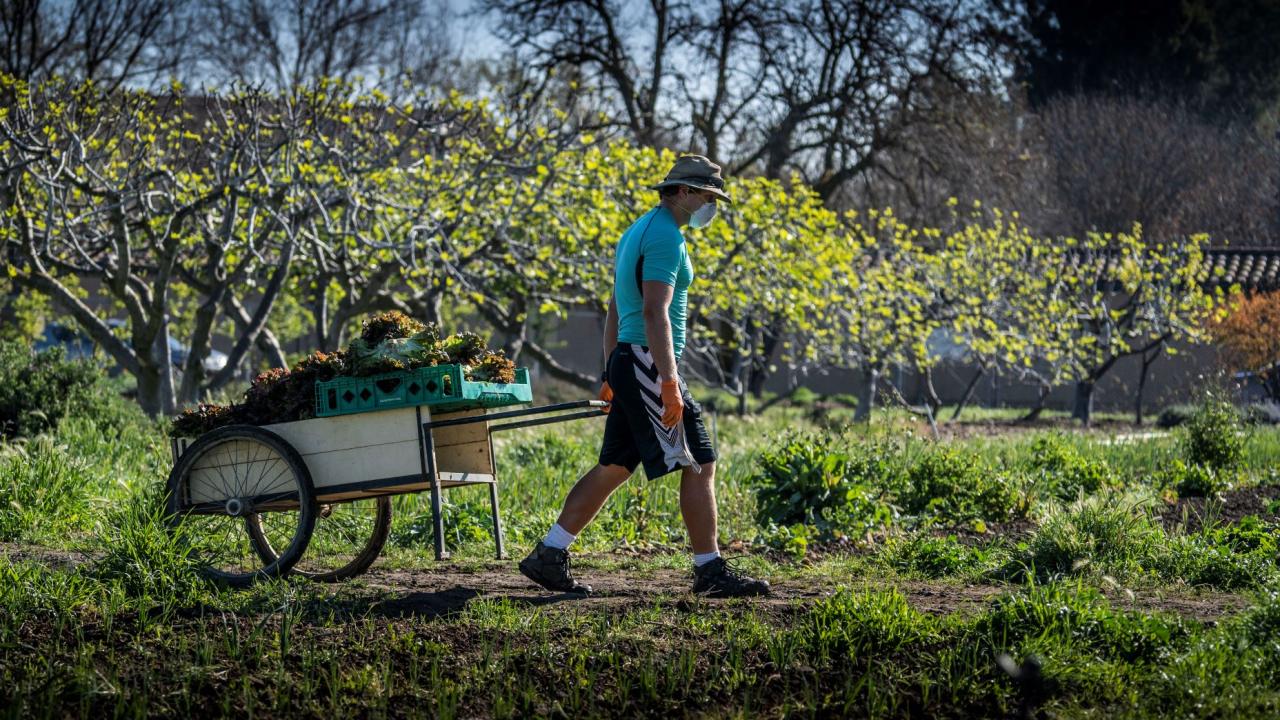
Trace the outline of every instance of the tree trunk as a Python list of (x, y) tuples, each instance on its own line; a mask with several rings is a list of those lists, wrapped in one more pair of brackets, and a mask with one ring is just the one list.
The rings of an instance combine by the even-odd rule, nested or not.
[(957, 420), (961, 413), (965, 408), (975, 393), (978, 382), (985, 375), (985, 369), (980, 367), (967, 385), (963, 394), (950, 419), (953, 421)]
[(155, 417), (174, 414), (176, 410), (176, 398), (174, 390), (173, 375), (168, 344), (167, 321), (159, 332), (148, 356), (140, 366), (135, 374), (137, 384), (139, 405), (148, 416)]
[[(288, 362), (284, 351), (276, 337), (269, 327), (264, 326), (258, 336), (256, 341), (258, 350), (263, 354), (272, 367), (288, 367)], [(237, 323), (240, 332), (245, 332), (251, 321), (251, 317), (241, 303), (229, 294), (224, 299), (224, 311)], [(207, 389), (216, 390), (219, 386), (210, 385)]]
[(858, 404), (855, 410), (854, 421), (869, 421), (875, 401), (880, 369), (875, 367), (864, 367), (862, 370), (864, 375), (862, 385), (857, 397)]
[(159, 332), (157, 334), (154, 345), (160, 383), (160, 402), (161, 412), (165, 415), (175, 414), (177, 410), (176, 393), (174, 382), (174, 371), (170, 343), (170, 325), (167, 313), (161, 319)]
[(513, 363), (517, 362), (523, 349), (529, 333), (529, 317), (527, 313), (527, 307), (522, 303), (518, 303), (511, 311), (514, 317), (525, 312), (525, 319), (520, 324), (516, 332), (510, 332), (510, 336), (504, 344), (502, 349), (505, 354)]
[(1095, 383), (1091, 381), (1078, 381), (1076, 385), (1073, 412), (1072, 417), (1081, 421), (1085, 427), (1090, 426)]
[(292, 259), (296, 250), (296, 242), (291, 241), (283, 249), (279, 263), (272, 273), (259, 299), (258, 304), (247, 325), (240, 329), (240, 334), (228, 355), (227, 365), (215, 374), (209, 382), (209, 386), (220, 386), (226, 384), (234, 375), (237, 368), (250, 348), (256, 346), (261, 333), (266, 327), (272, 310), (283, 288), (291, 267)]
[(781, 338), (781, 334), (778, 330), (779, 322), (775, 321), (763, 327), (762, 350), (761, 354), (753, 358), (749, 380), (749, 389), (752, 395), (758, 399), (762, 397), (765, 383), (770, 375), (769, 364)]
[(732, 370), (737, 402), (737, 413), (739, 417), (744, 417), (747, 413), (747, 404), (749, 391), (747, 385), (748, 363), (740, 351), (735, 356), (734, 366)]
[(1047, 404), (1048, 399), (1052, 389), (1050, 386), (1042, 384), (1040, 388), (1040, 395), (1036, 405), (1020, 420), (1023, 422), (1033, 422), (1039, 418)]
[(923, 372), (924, 390), (924, 403), (928, 406), (931, 423), (936, 418), (938, 409), (940, 408), (942, 403), (936, 391), (933, 380), (932, 371), (932, 366), (925, 368)]
[(178, 405), (185, 406), (198, 402), (202, 385), (205, 379), (204, 360), (209, 354), (214, 323), (225, 292), (225, 286), (218, 286), (214, 293), (207, 298), (197, 310), (195, 325), (189, 345), (188, 357), (184, 365), (178, 397)]
[(135, 375), (137, 384), (138, 400), (141, 409), (149, 416), (155, 418), (163, 413), (163, 403), (161, 389), (161, 382), (159, 374), (151, 365), (143, 365)]
[(1165, 345), (1161, 342), (1150, 355), (1144, 352), (1141, 356), (1142, 364), (1135, 401), (1135, 425), (1142, 425), (1144, 421), (1144, 414), (1143, 409), (1145, 387), (1150, 366), (1157, 360), (1162, 353)]
[(324, 352), (329, 352), (333, 349), (330, 345), (331, 339), (328, 331), (329, 321), (329, 313), (327, 293), (327, 278), (321, 277), (320, 288), (314, 301), (312, 310), (317, 350)]

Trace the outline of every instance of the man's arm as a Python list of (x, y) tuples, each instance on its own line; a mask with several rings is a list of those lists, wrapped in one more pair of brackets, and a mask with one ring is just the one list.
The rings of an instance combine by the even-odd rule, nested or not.
[(606, 366), (613, 351), (617, 344), (619, 318), (615, 298), (611, 295), (606, 316), (604, 331), (603, 347), (604, 353), (604, 362)]
[(674, 294), (673, 286), (661, 281), (647, 281), (643, 281), (643, 316), (649, 348), (659, 372), (661, 381), (674, 381), (677, 377), (672, 335), (668, 309)]

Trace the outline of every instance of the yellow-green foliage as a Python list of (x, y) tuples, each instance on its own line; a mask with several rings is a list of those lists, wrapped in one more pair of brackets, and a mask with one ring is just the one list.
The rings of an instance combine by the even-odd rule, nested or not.
[[(307, 313), (331, 348), (341, 344), (333, 333), (389, 295), (421, 307), (468, 305), (505, 330), (585, 304), (603, 308), (612, 287), (612, 256), (620, 233), (658, 198), (647, 187), (664, 176), (676, 153), (594, 138), (561, 109), (538, 99), (416, 96), (401, 103), (328, 80), (278, 96), (239, 92), (197, 119), (179, 87), (170, 98), (50, 80), (34, 87), (5, 76), (0, 91), (8, 99), (0, 121), (10, 137), (43, 137), (40, 146), (0, 142), (0, 165), (22, 168), (0, 225), (5, 274), (22, 287), (48, 290), (60, 276), (101, 274), (83, 261), (85, 243), (107, 254), (131, 242), (132, 279), (108, 277), (132, 319), (150, 317), (149, 294), (164, 289), (175, 329), (186, 331), (208, 299), (208, 284), (228, 274), (248, 288), (262, 287), (276, 266), (292, 262), (281, 323), (296, 330)], [(779, 338), (782, 364), (884, 368), (893, 364), (929, 366), (929, 339), (945, 329), (982, 365), (1035, 373), (1047, 385), (1086, 378), (1095, 367), (1160, 338), (1198, 341), (1213, 299), (1199, 288), (1206, 237), (1146, 239), (1136, 224), (1130, 231), (1060, 239), (1035, 236), (1012, 214), (975, 206), (944, 228), (912, 226), (888, 208), (836, 214), (800, 179), (731, 177), (726, 186), (734, 201), (709, 228), (687, 231), (697, 276), (690, 308), (691, 344), (724, 357), (763, 361)], [(114, 186), (128, 201), (132, 236), (125, 240), (111, 217), (120, 205), (111, 194), (81, 189)], [(159, 284), (152, 273), (170, 262), (185, 269)], [(237, 325), (219, 313), (216, 328), (234, 336)]]

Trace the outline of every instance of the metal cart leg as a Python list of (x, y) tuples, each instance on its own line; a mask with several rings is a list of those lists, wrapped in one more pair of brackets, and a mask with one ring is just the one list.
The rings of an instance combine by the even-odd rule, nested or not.
[(441, 502), (441, 494), (442, 490), (437, 470), (432, 433), (430, 428), (424, 428), (421, 419), (421, 407), (417, 411), (418, 415), (419, 435), (427, 478), (431, 488), (431, 498), (433, 522), (435, 558), (439, 561), (449, 557), (444, 545), (444, 532)]
[(493, 449), (492, 436), (490, 431), (489, 441), (490, 466), (493, 472), (493, 480), (490, 484), (491, 510), (494, 536), (496, 548), (496, 559), (500, 560), (507, 559), (504, 549), (498, 497), (496, 460)]
[[(496, 554), (498, 559), (506, 559), (503, 539), (498, 496), (496, 460), (494, 456), (492, 438), (492, 432), (561, 422), (573, 419), (602, 416), (606, 403), (596, 400), (563, 403), (531, 408), (432, 421), (423, 424), (421, 406), (416, 409), (419, 428), (419, 442), (422, 453), (421, 467), (424, 480), (430, 483), (435, 541), (436, 559), (441, 560), (450, 556), (444, 549), (444, 533), (441, 506), (441, 495), (442, 489), (436, 462), (432, 429), (515, 418), (585, 408), (589, 410), (556, 416), (489, 425), (489, 439), (490, 465), (494, 473), (489, 481), (490, 487), (491, 513), (494, 531)], [(464, 481), (456, 484), (472, 484)]]
[(496, 546), (496, 559), (501, 560), (506, 559), (506, 555), (504, 550), (502, 533), (499, 513), (498, 496), (498, 492), (496, 482), (490, 484), (490, 493), (492, 512), (493, 529)]
[(444, 539), (444, 529), (442, 511), (442, 491), (438, 473), (435, 467), (434, 449), (430, 432), (427, 432), (427, 447), (432, 494), (432, 504), (435, 556), (438, 561), (449, 557), (449, 553), (445, 550)]

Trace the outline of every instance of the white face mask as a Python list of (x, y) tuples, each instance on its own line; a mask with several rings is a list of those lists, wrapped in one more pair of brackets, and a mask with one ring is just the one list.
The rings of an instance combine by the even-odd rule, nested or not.
[(696, 210), (692, 212), (688, 223), (690, 227), (695, 229), (707, 226), (717, 214), (717, 204), (713, 201), (707, 201)]

